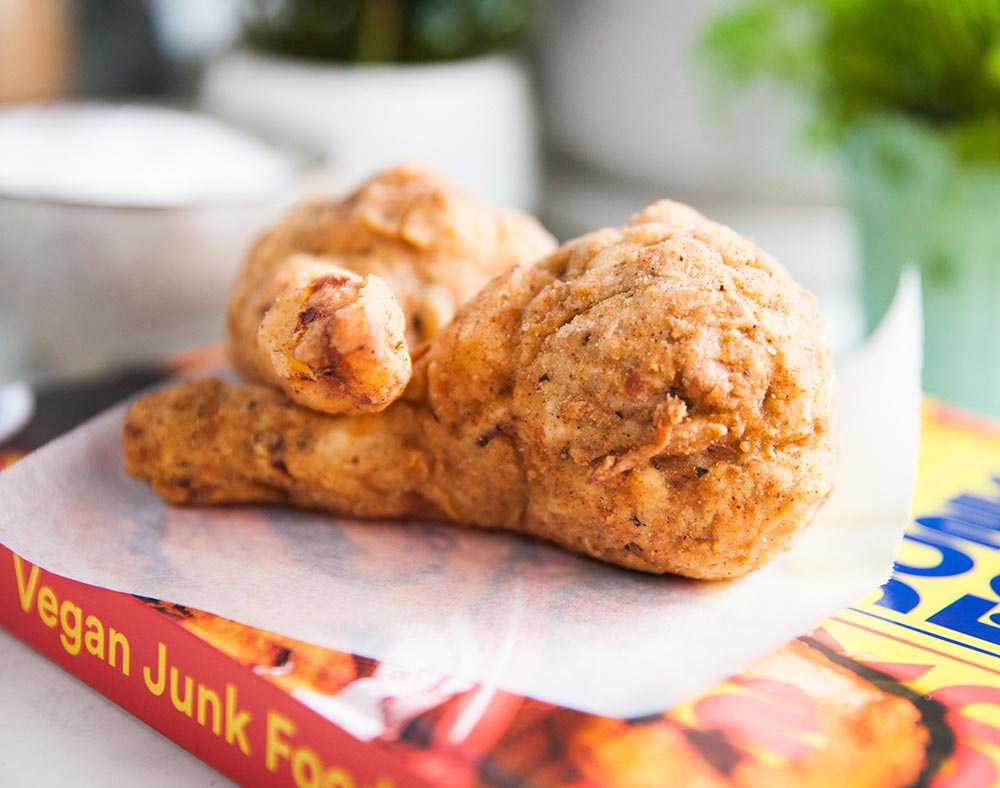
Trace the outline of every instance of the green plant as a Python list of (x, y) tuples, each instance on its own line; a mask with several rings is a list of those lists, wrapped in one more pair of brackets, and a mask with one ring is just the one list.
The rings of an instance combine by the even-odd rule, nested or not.
[(700, 48), (702, 56), (731, 84), (743, 85), (762, 78), (774, 80), (804, 95), (814, 106), (813, 134), (822, 140), (837, 139), (856, 122), (870, 116), (888, 113), (902, 114), (943, 131), (963, 159), (1000, 159), (1000, 0), (750, 0), (719, 16), (705, 31)]
[(480, 55), (515, 44), (523, 37), (534, 14), (534, 0), (244, 0), (243, 19), (246, 40), (251, 46), (284, 55), (323, 60), (373, 62), (411, 62), (445, 60)]

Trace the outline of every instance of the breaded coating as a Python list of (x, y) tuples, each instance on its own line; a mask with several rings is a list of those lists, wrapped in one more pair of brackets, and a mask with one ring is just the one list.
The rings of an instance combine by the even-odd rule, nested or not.
[(405, 319), (400, 306), (384, 281), (374, 275), (362, 276), (308, 255), (296, 254), (279, 263), (269, 284), (275, 294), (268, 299), (270, 304), (259, 323), (255, 344), (257, 377), (281, 389), (300, 404), (329, 413), (375, 412), (383, 409), (399, 396), (411, 377), (411, 359), (404, 339)]
[[(408, 360), (401, 358), (448, 324), (458, 306), (468, 300), (497, 273), (516, 263), (532, 261), (552, 251), (556, 242), (533, 217), (517, 212), (493, 212), (432, 171), (404, 165), (382, 172), (343, 200), (318, 199), (293, 209), (253, 245), (231, 292), (227, 318), (229, 353), (238, 371), (247, 379), (277, 385), (299, 403), (330, 413), (380, 410), (397, 396), (409, 373)], [(337, 318), (340, 307), (324, 308), (315, 301), (340, 303), (342, 287), (323, 266), (359, 275), (366, 283), (368, 306), (356, 308), (363, 325), (362, 336), (342, 338), (348, 321)], [(352, 365), (343, 361), (344, 346), (354, 353)], [(302, 324), (308, 323), (307, 349), (302, 346)], [(370, 353), (370, 363), (359, 369), (361, 353)], [(391, 304), (384, 294), (390, 291), (399, 304)], [(399, 326), (400, 308), (405, 319)]]
[(301, 409), (269, 389), (207, 381), (183, 384), (135, 403), (125, 424), (126, 468), (171, 502), (282, 501), (362, 517), (420, 517), (533, 534), (584, 554), (642, 571), (718, 579), (747, 573), (789, 548), (831, 491), (835, 464), (831, 357), (812, 298), (750, 241), (681, 205), (661, 201), (619, 228), (598, 231), (569, 242), (537, 264), (514, 266), (487, 285), (415, 359), (412, 380), (400, 400), (378, 415), (336, 418)]

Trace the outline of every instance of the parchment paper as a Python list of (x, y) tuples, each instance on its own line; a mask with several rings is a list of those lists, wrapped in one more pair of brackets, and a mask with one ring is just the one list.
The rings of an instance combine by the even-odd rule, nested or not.
[[(119, 437), (124, 405), (111, 410), (0, 474), (0, 542), (46, 570), (100, 586), (184, 604), (291, 637), (384, 660), (383, 678), (409, 692), (447, 693), (475, 682), (603, 715), (628, 717), (663, 711), (762, 656), (886, 581), (908, 512), (919, 434), (921, 316), (917, 276), (907, 275), (888, 318), (871, 339), (840, 366), (842, 457), (839, 487), (801, 543), (781, 560), (741, 580), (711, 583), (643, 575), (568, 554), (552, 546), (514, 536), (417, 523), (357, 523), (277, 508), (182, 509), (166, 506), (142, 484), (123, 476)], [(377, 733), (366, 717), (353, 725), (360, 735)], [(363, 697), (348, 712), (364, 718)]]

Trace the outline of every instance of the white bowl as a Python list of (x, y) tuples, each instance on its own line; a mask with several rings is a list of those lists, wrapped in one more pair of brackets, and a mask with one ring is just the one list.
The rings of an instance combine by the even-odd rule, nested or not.
[[(185, 137), (175, 110), (145, 109), (119, 125), (113, 114), (122, 108), (88, 106), (21, 108), (0, 112), (0, 143), (30, 159), (20, 167), (0, 165), (0, 381), (44, 377), (80, 377), (118, 366), (217, 341), (221, 337), (226, 296), (238, 265), (253, 237), (293, 198), (296, 168), (270, 173), (255, 191), (244, 182), (238, 190), (226, 189), (225, 167), (213, 169), (212, 150), (195, 151), (199, 144)], [(33, 114), (38, 134), (33, 139), (8, 133), (17, 112)], [(75, 119), (93, 112), (110, 122), (108, 129), (64, 128)], [(143, 164), (139, 157), (146, 146), (150, 156), (167, 158)], [(184, 173), (196, 166), (207, 179), (198, 187), (197, 173)], [(148, 123), (164, 132), (136, 128)], [(60, 145), (75, 145), (76, 151), (60, 150)], [(91, 160), (104, 155), (108, 163)]]

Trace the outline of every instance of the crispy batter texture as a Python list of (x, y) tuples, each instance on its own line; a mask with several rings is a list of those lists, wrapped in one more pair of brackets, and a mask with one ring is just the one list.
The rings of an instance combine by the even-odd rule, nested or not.
[(234, 285), (227, 314), (228, 348), (236, 368), (246, 379), (275, 385), (301, 404), (329, 413), (369, 412), (382, 409), (398, 396), (410, 375), (409, 350), (435, 335), (452, 317), (457, 307), (473, 296), (494, 275), (517, 262), (534, 260), (553, 250), (555, 241), (532, 216), (515, 212), (492, 212), (434, 172), (406, 165), (381, 173), (343, 200), (314, 200), (293, 210), (254, 244)]
[(300, 404), (328, 413), (375, 412), (383, 409), (400, 395), (411, 377), (411, 360), (404, 338), (405, 316), (385, 282), (375, 275), (362, 276), (312, 256), (299, 254), (284, 259), (268, 284), (274, 292), (260, 321), (253, 345), (257, 378), (278, 388)]
[(835, 464), (831, 358), (812, 298), (751, 242), (680, 204), (661, 201), (619, 228), (599, 231), (571, 241), (535, 265), (517, 265), (493, 280), (415, 360), (412, 380), (400, 400), (378, 415), (339, 419), (311, 412), (264, 388), (207, 381), (183, 384), (135, 403), (125, 422), (126, 469), (172, 502), (285, 501), (353, 516), (433, 518), (533, 534), (590, 556), (643, 571), (716, 579), (744, 574), (788, 549), (831, 491)]

